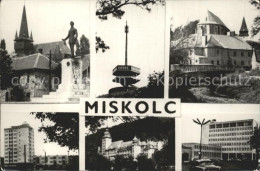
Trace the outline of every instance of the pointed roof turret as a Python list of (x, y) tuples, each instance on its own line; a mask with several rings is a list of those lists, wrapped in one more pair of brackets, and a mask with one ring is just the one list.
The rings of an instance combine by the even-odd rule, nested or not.
[(105, 130), (103, 138), (111, 138), (111, 136), (107, 127), (106, 130)]
[(33, 37), (32, 32), (31, 30), (30, 39), (33, 40)]
[(18, 37), (17, 31), (16, 29), (15, 39), (19, 38)]
[(244, 16), (242, 22), (241, 27), (239, 32), (239, 36), (249, 36), (248, 31), (247, 25), (246, 24)]
[(26, 11), (25, 5), (24, 5), (22, 17), (21, 23), (20, 27), (19, 38), (29, 38), (28, 26), (27, 22)]

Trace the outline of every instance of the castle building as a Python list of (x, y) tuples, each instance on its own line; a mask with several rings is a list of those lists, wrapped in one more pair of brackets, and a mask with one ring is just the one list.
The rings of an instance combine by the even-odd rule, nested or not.
[(33, 163), (34, 149), (34, 129), (27, 123), (25, 122), (21, 125), (17, 126), (13, 126), (10, 128), (5, 128), (4, 131), (4, 161), (5, 165), (15, 164), (32, 163)]
[(110, 160), (114, 160), (116, 156), (130, 157), (131, 156), (135, 161), (139, 155), (144, 155), (148, 157), (146, 158), (152, 158), (154, 153), (157, 151), (159, 151), (163, 148), (164, 142), (162, 141), (151, 141), (149, 140), (145, 141), (141, 141), (136, 137), (133, 138), (133, 140), (124, 142), (123, 140), (113, 141), (108, 129), (107, 128), (102, 139), (102, 141), (101, 150), (98, 152)]
[[(238, 36), (225, 25), (220, 18), (210, 11), (207, 11), (207, 16), (205, 21), (198, 22), (195, 34), (191, 34), (187, 39), (180, 43), (181, 40), (171, 42), (171, 47), (175, 47), (177, 49), (185, 49), (188, 53), (188, 57), (184, 60), (180, 62), (180, 64), (187, 65), (204, 65), (219, 66), (251, 69), (252, 51), (252, 47), (244, 40), (248, 35), (248, 31), (246, 23), (244, 18), (243, 18), (241, 27)], [(171, 67), (172, 69), (174, 64), (173, 63)]]
[(224, 160), (237, 159), (242, 159), (255, 160), (256, 158), (256, 154), (255, 150), (251, 148), (249, 142), (250, 138), (253, 133), (254, 127), (258, 125), (259, 123), (252, 119), (247, 119), (249, 120), (237, 120), (233, 121), (217, 122), (212, 122), (207, 126), (203, 126), (203, 131), (207, 132), (209, 136), (203, 136), (204, 141), (208, 142), (209, 145), (214, 145), (223, 147), (222, 148), (222, 159)]

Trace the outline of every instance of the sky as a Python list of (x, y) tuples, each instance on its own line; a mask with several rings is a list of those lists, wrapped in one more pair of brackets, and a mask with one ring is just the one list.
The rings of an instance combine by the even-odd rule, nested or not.
[(74, 26), (78, 31), (79, 37), (83, 34), (87, 37), (89, 37), (90, 26), (89, 22), (90, 14), (89, 5), (90, 1), (82, 0), (72, 0), (74, 1), (66, 0), (3, 0), (0, 4), (0, 39), (5, 39), (7, 45), (7, 49), (10, 54), (14, 49), (14, 41), (16, 29), (19, 35), (19, 33), (24, 3), (26, 7), (27, 20), (29, 32), (29, 35), (32, 30), (34, 42), (35, 44), (40, 43), (59, 41), (67, 36), (68, 32), (70, 28), (70, 21), (74, 21)]
[[(16, 126), (20, 125), (25, 121), (32, 127), (34, 128), (34, 141), (35, 155), (44, 155), (44, 150), (46, 151), (46, 155), (67, 155), (68, 148), (59, 146), (57, 143), (44, 143), (44, 138), (46, 138), (46, 134), (42, 132), (39, 132), (38, 129), (42, 124), (39, 119), (35, 119), (34, 117), (35, 116), (30, 114), (30, 112), (23, 112), (25, 111), (17, 112), (12, 112), (14, 111), (8, 112), (3, 112), (2, 110), (1, 115), (1, 156), (5, 155), (4, 154), (4, 130), (5, 128), (9, 128), (12, 126)], [(77, 155), (78, 153), (77, 151), (71, 150), (70, 150), (69, 154), (72, 155)], [(49, 121), (49, 122), (44, 122), (48, 125), (49, 125), (53, 124)], [(15, 104), (8, 107), (12, 108), (15, 108)]]
[(253, 119), (259, 122), (260, 122), (260, 115), (256, 113), (252, 114), (248, 113), (244, 112), (246, 113), (231, 113), (233, 114), (229, 113), (228, 114), (224, 113), (220, 114), (221, 113), (216, 114), (212, 113), (206, 114), (183, 114), (182, 117), (182, 125), (184, 125), (184, 127), (182, 127), (182, 143), (189, 143), (193, 142), (198, 143), (200, 142), (200, 126), (194, 123), (192, 119), (194, 119), (198, 118), (199, 120), (203, 120), (205, 117), (205, 120), (211, 120), (216, 119), (217, 122), (227, 121), (240, 120), (249, 119)]
[[(190, 21), (200, 19), (200, 21), (204, 21), (206, 16), (207, 10), (212, 12), (221, 19), (228, 28), (232, 31), (236, 31), (238, 33), (241, 26), (243, 17), (245, 17), (246, 23), (249, 30), (250, 30), (254, 19), (259, 14), (259, 10), (255, 7), (249, 3), (249, 0), (176, 0), (172, 1), (168, 1), (169, 9), (171, 9), (171, 16), (172, 18), (171, 23), (173, 26), (173, 28), (186, 24)], [(253, 39), (257, 41), (260, 37), (260, 34)]]
[(96, 34), (101, 37), (110, 48), (103, 54), (100, 50), (97, 54), (95, 58), (96, 71), (94, 76), (95, 81), (94, 84), (96, 96), (108, 93), (109, 89), (115, 87), (119, 87), (122, 85), (112, 82), (113, 77), (112, 70), (118, 65), (124, 65), (125, 55), (125, 35), (124, 28), (127, 21), (129, 27), (128, 40), (128, 65), (132, 65), (141, 68), (141, 73), (138, 77), (141, 81), (135, 85), (138, 87), (146, 86), (148, 81), (147, 77), (155, 71), (164, 71), (164, 46), (165, 41), (164, 37), (165, 23), (165, 6), (159, 5), (152, 6), (152, 10), (150, 13), (138, 7), (129, 5), (121, 9), (125, 10), (125, 14), (120, 20), (110, 16), (107, 21), (96, 20)]

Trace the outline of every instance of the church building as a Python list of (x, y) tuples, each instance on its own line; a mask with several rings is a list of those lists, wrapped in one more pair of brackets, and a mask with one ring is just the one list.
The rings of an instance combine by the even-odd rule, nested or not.
[(191, 35), (184, 41), (180, 43), (180, 42), (180, 40), (174, 41), (171, 43), (172, 47), (180, 44), (176, 49), (186, 49), (188, 53), (188, 57), (183, 61), (179, 64), (188, 65), (205, 65), (220, 66), (234, 68), (240, 68), (251, 69), (252, 52), (253, 54), (252, 48), (245, 40), (248, 36), (248, 31), (246, 23), (244, 18), (243, 18), (240, 30), (238, 36), (234, 31), (230, 31), (230, 29), (224, 24), (220, 18), (210, 11), (207, 11), (207, 15), (204, 21), (202, 21), (197, 24), (196, 33)]
[[(14, 42), (14, 52), (10, 55), (13, 61), (12, 66), (14, 70), (17, 77), (15, 80), (15, 82), (19, 87), (23, 89), (25, 97), (29, 99), (36, 97), (42, 97), (43, 95), (50, 94), (48, 93), (57, 89), (59, 82), (60, 84), (61, 69), (62, 68), (58, 67), (62, 59), (72, 56), (70, 50), (66, 44), (62, 41), (53, 42), (37, 44), (34, 44), (33, 36), (32, 31), (29, 36), (27, 19), (26, 12), (26, 8), (24, 5), (19, 33), (16, 31)], [(89, 78), (89, 69), (90, 65), (89, 60), (89, 54), (83, 56), (82, 60), (83, 62), (83, 75)]]

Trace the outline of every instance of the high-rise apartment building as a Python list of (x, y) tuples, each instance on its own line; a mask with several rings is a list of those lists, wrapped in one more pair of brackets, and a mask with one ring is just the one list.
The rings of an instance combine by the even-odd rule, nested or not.
[(5, 128), (4, 131), (4, 163), (7, 164), (29, 163), (33, 163), (34, 149), (34, 129), (27, 123), (25, 122), (21, 125), (17, 126), (13, 126), (10, 128)]

